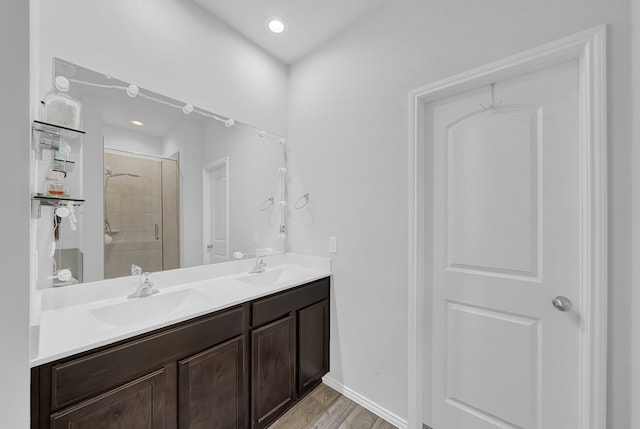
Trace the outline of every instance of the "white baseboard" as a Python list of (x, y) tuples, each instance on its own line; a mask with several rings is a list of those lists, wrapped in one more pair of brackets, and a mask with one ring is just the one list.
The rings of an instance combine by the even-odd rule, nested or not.
[(407, 421), (392, 413), (358, 393), (338, 382), (330, 377), (327, 376), (323, 377), (323, 382), (327, 385), (358, 404), (400, 429), (407, 429)]

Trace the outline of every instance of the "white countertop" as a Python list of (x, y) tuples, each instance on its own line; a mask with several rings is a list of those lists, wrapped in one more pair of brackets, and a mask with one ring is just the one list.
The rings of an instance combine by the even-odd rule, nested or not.
[(254, 259), (168, 271), (152, 274), (151, 279), (160, 292), (149, 297), (128, 299), (127, 295), (135, 290), (139, 277), (129, 277), (44, 290), (35, 298), (40, 300), (38, 315), (32, 319), (39, 321), (32, 329), (31, 368), (66, 357), (230, 307), (331, 275), (330, 260), (288, 253), (265, 258), (268, 264), (266, 273), (249, 275), (248, 270), (256, 263)]

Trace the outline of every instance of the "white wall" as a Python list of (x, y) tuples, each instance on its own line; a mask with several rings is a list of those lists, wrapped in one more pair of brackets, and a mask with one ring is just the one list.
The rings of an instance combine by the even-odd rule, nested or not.
[(29, 420), (29, 265), (29, 148), (30, 134), (29, 87), (30, 81), (29, 58), (29, 2), (22, 0), (7, 0), (0, 7), (0, 48), (5, 66), (0, 68), (0, 81), (11, 83), (2, 86), (4, 101), (0, 116), (0, 127), (3, 131), (3, 155), (8, 161), (0, 171), (0, 180), (8, 185), (2, 195), (11, 204), (6, 204), (1, 217), (5, 226), (2, 237), (0, 268), (9, 275), (3, 281), (0, 303), (0, 336), (2, 343), (0, 378), (0, 413), (3, 427), (18, 428), (27, 428)]
[(630, 249), (631, 146), (630, 141), (630, 39), (629, 0), (542, 0), (534, 2), (506, 2), (502, 0), (394, 0), (290, 69), (289, 142), (292, 178), (291, 197), (309, 192), (315, 207), (315, 222), (306, 226), (300, 213), (291, 213), (291, 251), (327, 257), (327, 236), (338, 236), (338, 253), (333, 257), (334, 281), (332, 312), (332, 378), (403, 419), (407, 417), (407, 230), (408, 180), (407, 176), (408, 94), (410, 90), (602, 23), (609, 23), (609, 60), (610, 272), (609, 429), (628, 428), (630, 411), (629, 359), (631, 274)]
[(189, 0), (174, 0), (158, 2), (154, 0), (119, 0), (92, 2), (81, 0), (36, 0), (41, 11), (39, 21), (34, 23), (40, 34), (40, 95), (46, 93), (50, 87), (53, 57), (59, 57), (90, 69), (110, 74), (128, 82), (134, 82), (141, 87), (280, 134), (286, 130), (286, 114), (287, 68)]
[(83, 117), (83, 127), (86, 132), (82, 142), (83, 146), (82, 162), (78, 166), (78, 171), (75, 175), (82, 171), (82, 195), (89, 203), (83, 205), (81, 209), (83, 226), (80, 232), (82, 236), (83, 266), (83, 282), (97, 281), (104, 278), (104, 213), (102, 201), (104, 177), (103, 163), (104, 157), (103, 143), (104, 135), (102, 115), (104, 102), (97, 97), (87, 96), (82, 100), (84, 112)]
[[(164, 144), (162, 139), (122, 128), (107, 125), (103, 125), (103, 129), (104, 147), (120, 150), (136, 152), (143, 154), (159, 156), (164, 156)], [(113, 173), (118, 173), (118, 171), (113, 171)]]
[(633, 293), (631, 305), (633, 316), (631, 322), (632, 329), (631, 380), (631, 422), (630, 427), (635, 428), (640, 427), (640, 311), (636, 310), (640, 307), (640, 263), (637, 263), (640, 259), (640, 170), (640, 136), (640, 0), (631, 0), (632, 40), (632, 87), (633, 101), (632, 122), (633, 126), (632, 133), (632, 141), (633, 151), (632, 155), (633, 187), (632, 201), (633, 205), (632, 213), (633, 245), (632, 257), (633, 275)]
[[(283, 145), (270, 138), (261, 138), (256, 131), (237, 127), (227, 128), (219, 122), (209, 122), (205, 128), (205, 139), (203, 147), (202, 166), (206, 165), (227, 157), (229, 158), (229, 237), (230, 255), (235, 252), (252, 253), (258, 248), (270, 248), (283, 251), (283, 241), (278, 238), (282, 215), (278, 203), (281, 199), (281, 175), (278, 170), (283, 164)], [(260, 210), (263, 202), (270, 197), (274, 197), (274, 204), (267, 210)], [(254, 243), (254, 232), (258, 232), (259, 242)]]

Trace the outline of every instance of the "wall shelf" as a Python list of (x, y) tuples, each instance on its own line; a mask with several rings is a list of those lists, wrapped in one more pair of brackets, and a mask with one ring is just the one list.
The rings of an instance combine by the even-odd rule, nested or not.
[(85, 131), (75, 129), (53, 124), (37, 120), (34, 120), (33, 129), (36, 131), (49, 133), (55, 135), (67, 137), (75, 140), (86, 134)]
[(61, 196), (54, 196), (37, 194), (32, 196), (32, 200), (37, 201), (43, 205), (57, 205), (63, 202), (72, 202), (77, 203), (73, 205), (80, 205), (85, 202), (85, 200), (76, 198)]
[[(32, 144), (38, 160), (42, 160), (42, 150), (59, 151), (63, 145), (77, 147), (82, 144), (85, 131), (70, 128), (37, 120), (34, 120), (32, 126), (33, 135)], [(79, 206), (83, 204), (86, 200), (67, 196), (57, 196), (40, 193), (36, 193), (31, 196), (33, 217), (41, 218), (41, 207), (54, 207), (64, 203)], [(74, 169), (76, 163), (68, 159), (60, 159), (57, 154), (52, 154), (50, 169), (54, 171), (62, 171), (65, 175)]]
[(32, 196), (31, 200), (32, 202), (32, 213), (37, 213), (37, 218), (40, 218), (41, 214), (41, 209), (43, 206), (48, 207), (54, 207), (59, 205), (62, 203), (66, 203), (71, 204), (75, 206), (81, 206), (86, 200), (82, 199), (67, 197), (61, 197), (37, 194)]
[(34, 149), (38, 155), (41, 155), (41, 149), (56, 150), (60, 150), (60, 142), (72, 143), (81, 141), (82, 137), (86, 134), (84, 131), (78, 130), (44, 122), (36, 120), (33, 121), (32, 130), (38, 135), (34, 137)]

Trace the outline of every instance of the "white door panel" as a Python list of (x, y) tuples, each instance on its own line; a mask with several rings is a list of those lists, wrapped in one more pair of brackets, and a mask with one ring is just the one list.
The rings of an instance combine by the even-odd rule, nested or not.
[(211, 183), (210, 187), (211, 191), (211, 204), (212, 202), (211, 212), (214, 216), (211, 220), (211, 242), (213, 246), (212, 251), (212, 263), (225, 262), (229, 260), (228, 241), (228, 225), (229, 221), (228, 216), (228, 179), (227, 162), (222, 162), (211, 173), (210, 177)]
[[(432, 124), (434, 219), (433, 278), (434, 292), (433, 323), (433, 426), (439, 429), (529, 428), (548, 429), (572, 429), (578, 427), (579, 289), (579, 200), (578, 63), (572, 62), (495, 84), (496, 101), (503, 101), (496, 111), (484, 111), (479, 103), (489, 104), (489, 87), (445, 99), (426, 106), (427, 123)], [(576, 311), (561, 313), (550, 304), (557, 295), (568, 296)]]
[(207, 264), (224, 262), (229, 261), (229, 196), (228, 192), (229, 186), (228, 180), (229, 176), (229, 166), (228, 159), (221, 159), (204, 168), (203, 173), (203, 238), (206, 245), (203, 255), (203, 263)]
[[(538, 128), (538, 111), (525, 111), (517, 116), (513, 112), (510, 116), (481, 111), (455, 123), (447, 129), (448, 169), (447, 175), (448, 221), (448, 247), (449, 267), (470, 268), (485, 271), (520, 274), (536, 277), (538, 260), (537, 250), (538, 246), (537, 210), (539, 197), (537, 188), (539, 143)], [(491, 246), (498, 241), (500, 246)]]
[[(540, 341), (540, 320), (456, 303), (448, 303), (446, 312), (448, 341), (447, 348), (446, 393), (448, 405), (458, 408), (465, 414), (470, 414), (469, 427), (479, 418), (490, 423), (488, 427), (497, 426), (531, 427), (530, 422), (536, 422), (538, 418), (535, 414), (538, 408), (540, 379), (539, 361)], [(487, 387), (489, 385), (492, 393), (488, 394)], [(504, 347), (505, 343), (511, 347)]]

